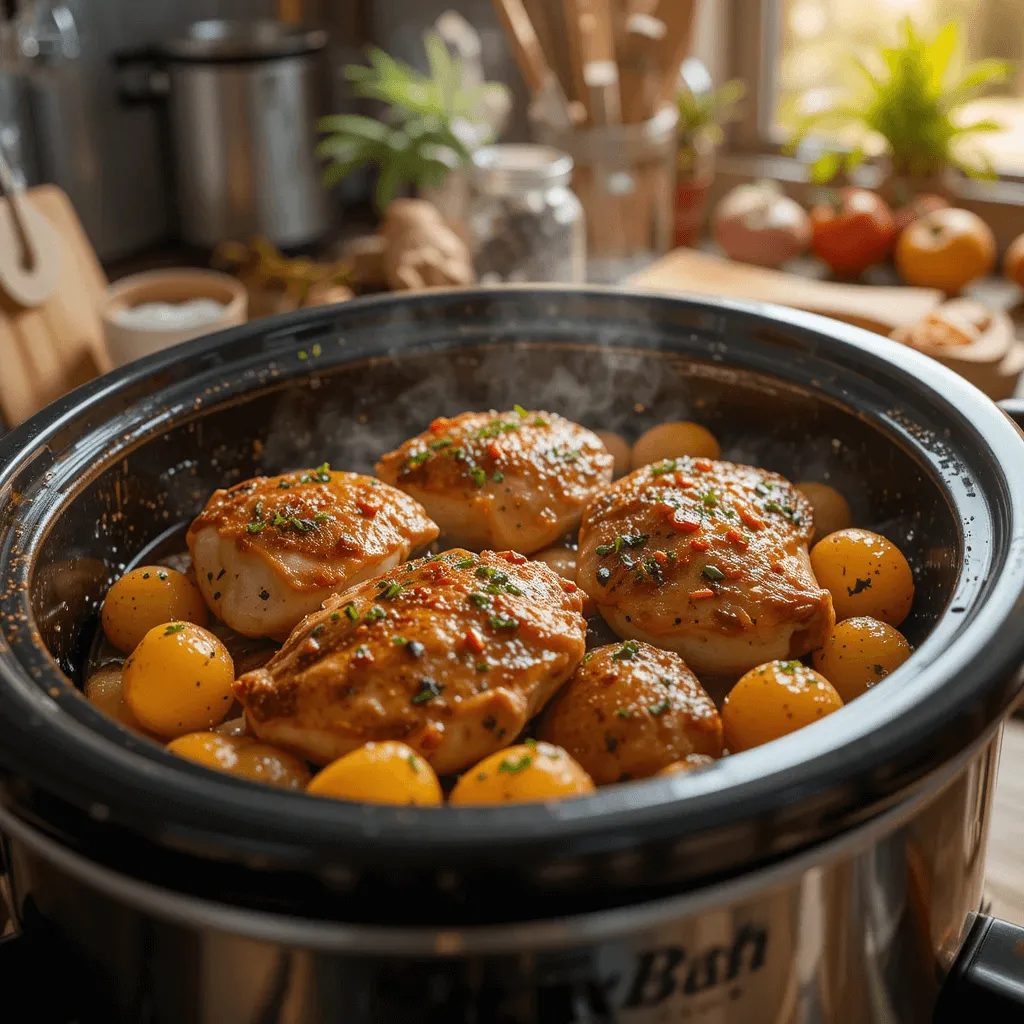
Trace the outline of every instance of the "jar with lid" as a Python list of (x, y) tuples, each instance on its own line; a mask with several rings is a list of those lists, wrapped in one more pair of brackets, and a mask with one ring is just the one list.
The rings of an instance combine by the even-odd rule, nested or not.
[(579, 283), (584, 279), (586, 250), (582, 207), (569, 185), (574, 163), (567, 154), (549, 147), (524, 144), (500, 144), (480, 148), (475, 154), (470, 176), (470, 193), (466, 225), (480, 283), (519, 282)]

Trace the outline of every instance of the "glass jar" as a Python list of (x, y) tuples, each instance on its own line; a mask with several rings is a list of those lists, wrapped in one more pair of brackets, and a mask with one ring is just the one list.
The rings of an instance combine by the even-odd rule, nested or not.
[(584, 280), (586, 249), (582, 206), (569, 186), (574, 163), (568, 155), (553, 148), (534, 145), (500, 144), (477, 149), (470, 175), (470, 193), (466, 223), (479, 283), (526, 282), (580, 283)]

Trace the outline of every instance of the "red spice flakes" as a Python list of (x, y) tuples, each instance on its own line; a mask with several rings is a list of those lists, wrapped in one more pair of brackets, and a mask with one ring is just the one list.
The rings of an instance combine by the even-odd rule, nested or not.
[(711, 544), (707, 540), (699, 539), (695, 539), (690, 542), (690, 547), (694, 550), (702, 552), (706, 552), (711, 548)]
[(483, 637), (474, 629), (468, 629), (464, 635), (463, 640), (465, 647), (474, 653), (479, 654), (483, 653), (485, 646)]
[(565, 593), (574, 593), (579, 589), (576, 583), (561, 578), (560, 583), (561, 587)]
[(672, 478), (675, 485), (682, 489), (691, 489), (697, 486), (695, 482), (687, 477), (680, 471), (676, 471)]
[(661, 565), (668, 564), (669, 558), (666, 552), (657, 549), (652, 556), (657, 563)]
[(381, 509), (381, 505), (375, 502), (365, 499), (361, 499), (357, 501), (357, 506), (361, 514), (368, 518), (372, 518), (376, 516)]
[[(437, 749), (443, 741), (445, 732), (443, 723), (437, 722), (429, 722), (410, 744), (421, 753), (426, 752), (431, 752)], [(410, 742), (414, 738), (410, 737)]]
[(495, 460), (500, 459), (502, 452), (499, 446), (494, 442), (490, 442), (487, 447), (487, 452), (490, 457)]
[(779, 562), (775, 562), (770, 565), (771, 571), (778, 574), (782, 574), (784, 571), (783, 565)]
[(709, 588), (695, 590), (690, 592), (689, 596), (690, 600), (695, 601), (712, 598), (715, 596), (715, 592)]
[(512, 564), (525, 564), (528, 560), (526, 556), (514, 551), (506, 551), (500, 553), (500, 557)]
[(749, 528), (753, 530), (759, 530), (765, 527), (765, 522), (746, 508), (739, 509), (739, 515), (744, 524)]
[(438, 417), (432, 421), (429, 427), (430, 432), (435, 434), (444, 432), (448, 427), (450, 420), (446, 417)]
[(678, 509), (673, 509), (668, 521), (669, 526), (676, 532), (687, 533), (698, 532), (701, 528), (701, 522), (697, 519), (693, 519), (686, 513)]
[(693, 464), (696, 469), (701, 472), (709, 472), (712, 470), (713, 466), (711, 461), (706, 459), (696, 459)]
[(736, 546), (744, 551), (749, 545), (749, 540), (739, 531), (734, 528), (727, 531), (726, 538)]
[(430, 595), (430, 590), (422, 586), (417, 586), (412, 588), (409, 592), (410, 595), (418, 599), (424, 599)]
[(742, 579), (744, 575), (744, 571), (742, 568), (734, 567), (726, 567), (723, 571), (727, 579), (734, 580)]

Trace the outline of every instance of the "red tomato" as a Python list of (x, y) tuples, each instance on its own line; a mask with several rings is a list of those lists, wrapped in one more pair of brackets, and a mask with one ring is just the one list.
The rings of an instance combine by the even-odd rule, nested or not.
[(882, 198), (873, 192), (857, 188), (845, 188), (838, 193), (834, 202), (816, 204), (811, 211), (813, 251), (840, 276), (857, 276), (869, 267), (886, 259), (895, 234), (894, 219), (891, 210)]

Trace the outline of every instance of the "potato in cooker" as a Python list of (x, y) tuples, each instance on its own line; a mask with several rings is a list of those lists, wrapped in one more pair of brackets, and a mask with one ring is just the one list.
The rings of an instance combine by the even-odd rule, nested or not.
[(317, 796), (372, 803), (431, 806), (443, 803), (443, 794), (437, 777), (429, 763), (406, 744), (395, 741), (368, 743), (336, 760), (319, 772), (307, 786), (307, 792)]
[(583, 795), (593, 792), (594, 783), (585, 771), (565, 750), (548, 743), (529, 740), (522, 744), (498, 751), (466, 771), (460, 778), (450, 795), (449, 802), (454, 805), (480, 805), (545, 801)]
[(305, 765), (293, 755), (247, 737), (227, 735), (218, 732), (206, 731), (186, 734), (168, 744), (167, 749), (177, 755), (216, 770), (244, 779), (286, 789), (303, 789), (311, 777)]
[(733, 754), (759, 746), (798, 730), (819, 720), (843, 707), (843, 701), (836, 689), (821, 675), (798, 661), (777, 660), (750, 670), (735, 685), (723, 702), (722, 713), (726, 748)]
[(632, 469), (637, 469), (662, 460), (688, 456), (696, 458), (718, 459), (720, 455), (720, 446), (714, 435), (702, 425), (689, 421), (677, 421), (660, 424), (647, 430), (633, 445), (631, 456)]
[(648, 777), (694, 753), (721, 757), (723, 737), (721, 720), (716, 706), (680, 656), (632, 639), (592, 650), (545, 713), (540, 729), (542, 738), (563, 748), (584, 767), (598, 785)]
[(903, 636), (895, 627), (867, 616), (859, 616), (837, 623), (825, 645), (812, 654), (813, 667), (831, 683), (847, 703), (866, 692), (905, 662), (912, 655), (911, 647)]
[(202, 627), (187, 622), (169, 622), (157, 626), (148, 631), (124, 664), (124, 695), (129, 708), (144, 728), (166, 739), (171, 739), (193, 732), (210, 729), (224, 719), (233, 702), (232, 687), (234, 672), (232, 659), (220, 640)]
[(813, 508), (814, 532), (813, 543), (832, 533), (852, 526), (852, 515), (850, 507), (844, 496), (828, 484), (807, 481), (797, 483), (796, 487), (808, 500)]
[(897, 547), (885, 537), (863, 529), (851, 528), (832, 533), (814, 545), (809, 556), (817, 582), (831, 593), (837, 621), (857, 616), (869, 616), (898, 627), (909, 614), (914, 595), (913, 573), (907, 560)]
[(160, 624), (175, 620), (191, 622), (204, 627), (207, 622), (207, 610), (200, 593), (195, 584), (183, 573), (167, 567), (150, 565), (137, 568), (121, 576), (108, 590), (101, 612), (101, 621), (105, 635), (112, 645), (124, 653), (129, 655), (150, 629)]

